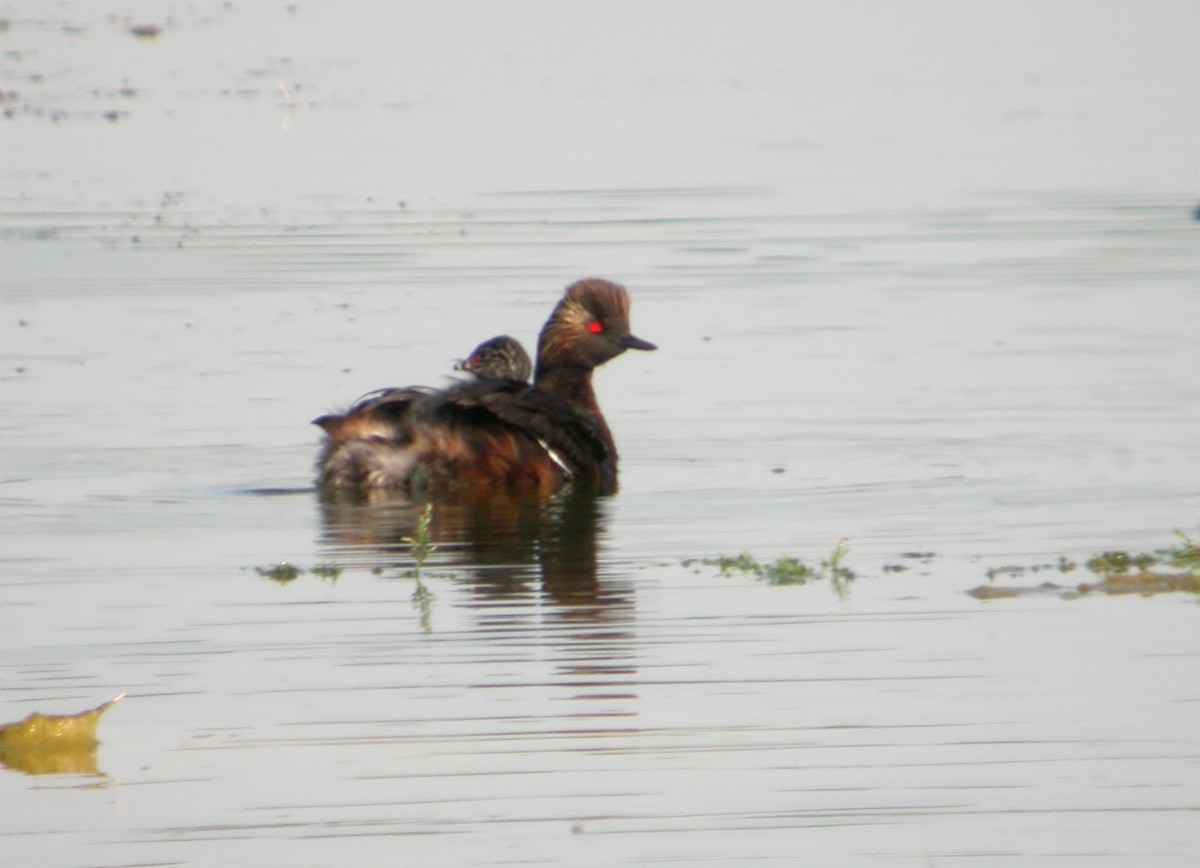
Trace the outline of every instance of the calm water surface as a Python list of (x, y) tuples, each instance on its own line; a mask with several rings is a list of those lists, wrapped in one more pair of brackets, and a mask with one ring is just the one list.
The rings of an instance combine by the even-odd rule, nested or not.
[[(728, 4), (414, 5), (107, 7), (2, 3), (4, 84), (0, 464), (0, 721), (80, 711), (129, 693), (103, 720), (94, 766), (47, 777), (0, 767), (0, 862), (16, 865), (521, 865), (532, 864), (1193, 865), (1200, 849), (1200, 609), (1194, 596), (972, 599), (992, 568), (1025, 567), (999, 584), (1078, 583), (1050, 565), (1112, 549), (1159, 549), (1200, 517), (1196, 157), (1194, 4), (1102, 4)], [(617, 358), (596, 379), (623, 456), (621, 493), (604, 499), (438, 504), (432, 526), (438, 549), (414, 578), (412, 503), (322, 504), (310, 486), (318, 416), (377, 386), (440, 382), (479, 339), (506, 331), (530, 345), (565, 283), (591, 273), (624, 281), (634, 294), (633, 329), (661, 349)], [(694, 561), (747, 550), (762, 562), (789, 555), (815, 565), (846, 537), (855, 582), (776, 586)], [(261, 574), (283, 560), (304, 570), (289, 582)]]

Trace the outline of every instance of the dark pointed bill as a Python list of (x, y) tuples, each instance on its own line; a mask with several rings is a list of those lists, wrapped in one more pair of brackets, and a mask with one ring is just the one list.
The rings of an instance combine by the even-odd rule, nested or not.
[(656, 345), (632, 335), (628, 334), (619, 338), (618, 342), (623, 349), (633, 349), (649, 351), (657, 349)]

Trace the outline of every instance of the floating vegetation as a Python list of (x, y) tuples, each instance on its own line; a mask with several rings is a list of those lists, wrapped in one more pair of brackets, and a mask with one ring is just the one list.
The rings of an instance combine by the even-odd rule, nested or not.
[[(908, 551), (900, 554), (901, 559), (919, 562), (921, 564), (929, 564), (936, 556), (935, 552), (917, 551)], [(895, 564), (884, 564), (881, 570), (885, 573), (898, 573), (905, 572), (912, 568), (911, 564), (903, 563)]]
[(340, 577), (342, 570), (336, 563), (332, 562), (318, 564), (308, 569), (297, 566), (286, 561), (281, 562), (265, 567), (255, 567), (254, 569), (257, 574), (283, 585), (288, 584), (307, 572), (317, 578), (335, 582)]
[(746, 550), (736, 556), (721, 555), (713, 559), (686, 559), (681, 564), (686, 567), (697, 565), (716, 567), (722, 576), (737, 573), (753, 576), (772, 585), (802, 585), (828, 578), (839, 596), (843, 595), (855, 577), (855, 573), (843, 565), (843, 559), (849, 551), (848, 540), (840, 539), (828, 558), (820, 561), (818, 566), (813, 567), (792, 556), (783, 556), (772, 562), (763, 562), (756, 559)]
[(268, 567), (255, 567), (256, 571), (259, 575), (281, 584), (288, 584), (304, 573), (303, 569), (287, 562), (283, 561)]
[[(1200, 594), (1200, 546), (1186, 534), (1177, 530), (1178, 544), (1152, 553), (1143, 552), (1134, 554), (1119, 550), (1107, 551), (1093, 556), (1085, 562), (1085, 568), (1099, 577), (1098, 581), (1069, 585), (1047, 582), (1034, 586), (983, 585), (970, 590), (968, 594), (978, 599), (994, 599), (1046, 595), (1069, 599), (1095, 594), (1119, 595), (1138, 594), (1145, 596), (1174, 592)], [(1055, 569), (1064, 574), (1073, 571), (1077, 565), (1061, 555), (1056, 564), (995, 567), (986, 571), (989, 582), (1000, 576), (1015, 576), (1047, 569)]]
[[(413, 579), (416, 585), (411, 598), (414, 607), (420, 614), (422, 628), (427, 632), (431, 632), (431, 616), (435, 595), (422, 581), (422, 574), (430, 557), (439, 547), (434, 543), (432, 531), (433, 503), (425, 504), (419, 516), (412, 536), (401, 537), (400, 542), (407, 547), (411, 560), (411, 568), (397, 564), (399, 577)], [(307, 574), (336, 584), (344, 569), (334, 561), (319, 563), (307, 569), (284, 560), (274, 564), (252, 568), (256, 574), (284, 586)], [(371, 568), (371, 573), (376, 576), (384, 576), (394, 568), (377, 565)]]
[(1071, 572), (1078, 567), (1076, 563), (1060, 555), (1058, 561), (1054, 563), (1027, 565), (1007, 565), (989, 568), (986, 572), (987, 579), (991, 581), (998, 577), (1007, 576), (1019, 576), (1027, 573), (1036, 573), (1048, 570), (1056, 570), (1063, 574)]
[(309, 572), (314, 576), (321, 579), (325, 579), (335, 583), (342, 571), (340, 567), (334, 562), (330, 562), (316, 565), (310, 568)]
[(1085, 582), (1072, 586), (1046, 582), (1036, 586), (1002, 586), (986, 585), (973, 588), (967, 592), (970, 596), (984, 600), (1047, 595), (1070, 599), (1096, 594), (1116, 595), (1137, 594), (1148, 596), (1164, 593), (1177, 592), (1200, 594), (1200, 576), (1193, 574), (1165, 574), (1153, 572), (1143, 572), (1138, 574), (1110, 575), (1097, 582)]
[(736, 573), (751, 574), (774, 585), (804, 584), (817, 577), (817, 570), (792, 557), (782, 557), (771, 563), (757, 561), (747, 550), (736, 556), (719, 555), (716, 559), (684, 560), (683, 565), (687, 567), (697, 563), (717, 567), (721, 575)]
[(126, 696), (122, 694), (112, 700), (88, 711), (72, 715), (55, 716), (33, 713), (20, 721), (0, 726), (0, 764), (11, 769), (33, 775), (56, 774), (94, 774), (98, 772), (96, 756), (97, 742), (96, 731), (100, 717), (111, 707)]
[(1141, 553), (1133, 555), (1123, 551), (1111, 551), (1092, 556), (1085, 564), (1088, 570), (1103, 577), (1129, 574), (1132, 568), (1141, 573), (1145, 572), (1159, 560), (1151, 553)]

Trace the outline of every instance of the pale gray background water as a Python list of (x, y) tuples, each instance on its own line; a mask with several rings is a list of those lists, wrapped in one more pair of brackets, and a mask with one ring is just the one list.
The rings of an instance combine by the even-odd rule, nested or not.
[[(1199, 7), (1190, 2), (1072, 3), (1011, 3), (91, 4), (3, 3), (0, 416), (0, 721), (81, 710), (128, 691), (101, 724), (100, 776), (30, 777), (0, 768), (0, 854), (11, 865), (665, 864), (1194, 865), (1200, 835), (1200, 614), (1194, 597), (972, 600), (988, 569), (1169, 544), (1174, 527), (1197, 533), (1200, 357), (1196, 246)], [(580, 513), (467, 532), (468, 516), (444, 515), (444, 543), (423, 580), (434, 599), (422, 614), (395, 541), (409, 526), (405, 511), (324, 513), (309, 486), (317, 416), (376, 386), (439, 382), (476, 341), (505, 330), (530, 344), (563, 285), (589, 273), (624, 281), (634, 294), (633, 328), (662, 349), (617, 359), (597, 380), (624, 458), (621, 494)], [(826, 584), (780, 588), (680, 563), (747, 549), (765, 561), (788, 553), (815, 563), (846, 536), (859, 578), (841, 599)], [(336, 583), (307, 574), (282, 586), (254, 571), (277, 561), (343, 566)], [(1017, 576), (1018, 584), (1085, 579), (1080, 571)], [(159, 25), (157, 39), (134, 39), (129, 26)]]

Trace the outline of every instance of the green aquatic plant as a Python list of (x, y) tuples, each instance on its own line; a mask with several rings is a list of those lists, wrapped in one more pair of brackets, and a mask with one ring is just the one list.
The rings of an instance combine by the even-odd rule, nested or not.
[(426, 633), (432, 633), (432, 609), (435, 596), (422, 581), (420, 573), (429, 557), (438, 547), (433, 543), (431, 528), (433, 513), (433, 503), (427, 503), (423, 509), (413, 535), (401, 538), (408, 546), (415, 566), (407, 573), (415, 580), (415, 587), (411, 599), (412, 605), (419, 613), (422, 630)]
[(1154, 555), (1147, 553), (1132, 555), (1124, 551), (1106, 551), (1090, 558), (1084, 563), (1088, 570), (1103, 577), (1129, 574), (1132, 567), (1139, 572), (1144, 572), (1158, 561)]
[(288, 584), (304, 573), (304, 570), (286, 561), (283, 561), (268, 567), (255, 567), (256, 571), (259, 575), (281, 584)]
[(1087, 569), (1102, 576), (1124, 576), (1139, 573), (1151, 572), (1153, 568), (1160, 568), (1166, 566), (1182, 571), (1186, 574), (1200, 574), (1200, 545), (1182, 530), (1177, 529), (1173, 532), (1179, 541), (1177, 544), (1149, 553), (1144, 552), (1132, 555), (1124, 551), (1108, 551), (1092, 557), (1086, 563)]
[(685, 560), (682, 565), (689, 566), (698, 563), (703, 565), (716, 567), (721, 575), (725, 576), (737, 573), (753, 576), (775, 585), (804, 584), (817, 577), (817, 570), (790, 556), (785, 556), (768, 563), (758, 561), (746, 550), (735, 556), (719, 555), (715, 558)]
[(1200, 573), (1200, 543), (1193, 541), (1189, 535), (1177, 529), (1174, 534), (1182, 541), (1181, 545), (1168, 549), (1167, 552), (1172, 566), (1185, 570), (1191, 573)]
[[(1086, 568), (1100, 579), (1094, 582), (1081, 582), (1072, 586), (1047, 582), (1034, 586), (999, 586), (992, 584), (977, 587), (967, 592), (980, 600), (1040, 595), (1053, 595), (1068, 599), (1094, 594), (1122, 595), (1129, 594), (1152, 595), (1171, 592), (1200, 594), (1200, 547), (1185, 533), (1176, 529), (1180, 544), (1150, 553), (1144, 552), (1133, 554), (1123, 550), (1110, 550), (1092, 556), (1085, 563)], [(995, 567), (986, 571), (989, 582), (1002, 575), (1021, 575), (1027, 570), (1033, 572), (1054, 567), (1063, 574), (1073, 571), (1077, 565), (1061, 555), (1056, 565), (1036, 565), (1028, 567)]]
[(281, 562), (264, 567), (254, 567), (255, 572), (259, 575), (283, 585), (290, 583), (307, 572), (318, 578), (336, 582), (343, 569), (334, 562), (321, 563), (313, 566), (307, 570), (286, 561)]
[(840, 538), (828, 559), (821, 562), (822, 572), (828, 572), (832, 586), (839, 596), (844, 596), (848, 590), (848, 584), (856, 578), (855, 573), (844, 566), (842, 562), (849, 550), (849, 542), (847, 538)]
[(422, 581), (419, 576), (414, 573), (415, 587), (411, 599), (412, 606), (419, 614), (422, 631), (428, 634), (432, 633), (432, 612), (435, 596)]
[(737, 573), (748, 575), (772, 585), (801, 585), (829, 577), (834, 588), (840, 595), (844, 594), (849, 582), (855, 578), (855, 574), (843, 565), (843, 559), (849, 550), (847, 540), (843, 539), (837, 543), (832, 553), (815, 568), (792, 556), (782, 556), (770, 562), (758, 561), (747, 549), (735, 556), (719, 555), (715, 558), (687, 559), (681, 563), (687, 568), (697, 564), (716, 568), (721, 575), (725, 576)]
[(401, 541), (407, 544), (414, 561), (414, 566), (411, 572), (414, 577), (419, 577), (420, 571), (431, 554), (437, 550), (437, 546), (432, 541), (431, 528), (433, 508), (433, 503), (427, 503), (421, 513), (413, 536), (404, 536)]
[(316, 577), (334, 582), (340, 577), (342, 570), (335, 562), (317, 564), (310, 568), (309, 572)]
[[(433, 541), (432, 527), (433, 515), (433, 503), (428, 503), (423, 507), (411, 536), (404, 536), (400, 540), (407, 548), (412, 560), (411, 568), (400, 570), (399, 577), (414, 579), (415, 585), (411, 598), (412, 606), (419, 612), (422, 629), (427, 633), (432, 632), (432, 611), (436, 596), (422, 580), (422, 572), (432, 554), (439, 548)], [(306, 570), (284, 560), (276, 564), (254, 568), (257, 574), (283, 585), (288, 584), (307, 572), (320, 579), (336, 582), (342, 573), (342, 568), (335, 562), (319, 563)], [(379, 565), (370, 568), (373, 575), (382, 576), (390, 569)]]

